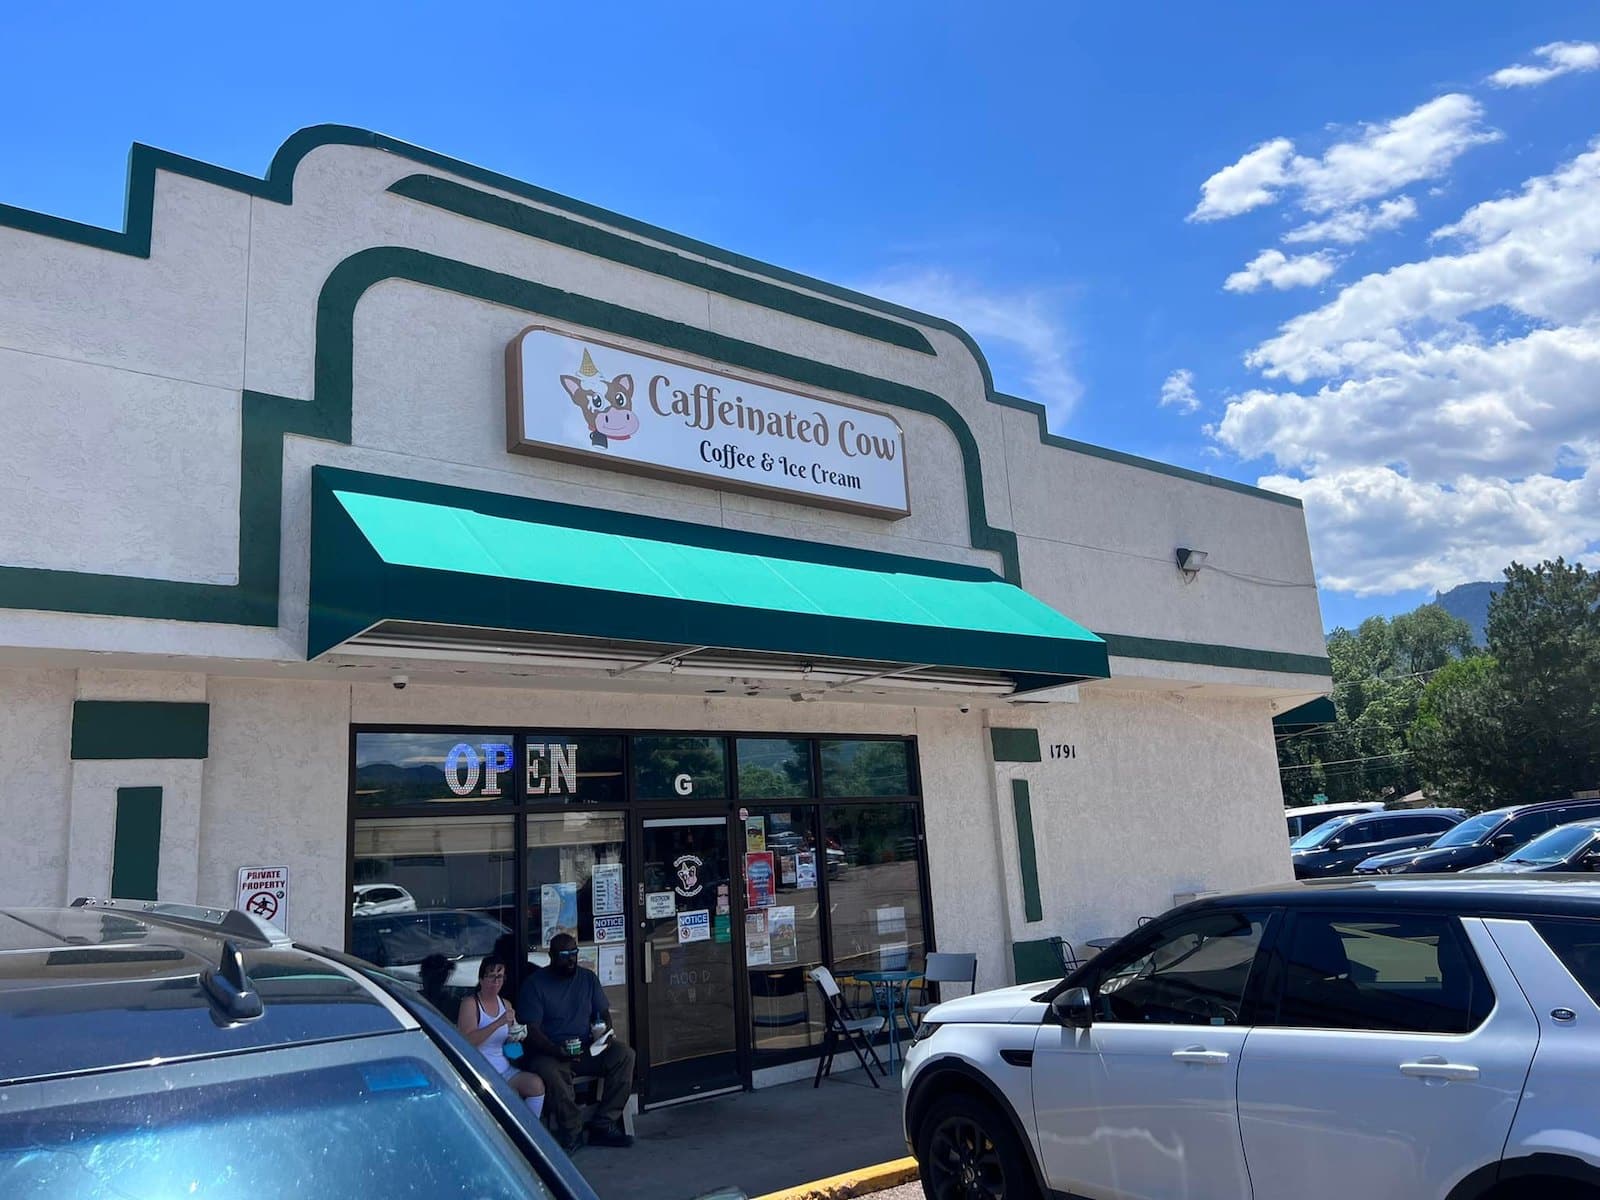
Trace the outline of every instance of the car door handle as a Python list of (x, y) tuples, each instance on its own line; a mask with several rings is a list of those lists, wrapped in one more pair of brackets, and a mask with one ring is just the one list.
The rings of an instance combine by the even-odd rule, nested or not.
[(1473, 1065), (1448, 1063), (1442, 1059), (1430, 1057), (1419, 1061), (1402, 1063), (1399, 1068), (1401, 1073), (1409, 1077), (1450, 1081), (1473, 1081), (1479, 1078), (1479, 1068)]
[(1171, 1056), (1175, 1061), (1205, 1065), (1221, 1065), (1229, 1061), (1230, 1056), (1228, 1052), (1208, 1050), (1198, 1046), (1194, 1046), (1173, 1051)]

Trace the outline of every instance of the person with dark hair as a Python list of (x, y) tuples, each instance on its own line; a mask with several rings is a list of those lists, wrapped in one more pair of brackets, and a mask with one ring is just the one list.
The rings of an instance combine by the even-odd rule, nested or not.
[(632, 1146), (633, 1139), (622, 1126), (622, 1115), (632, 1090), (635, 1052), (615, 1037), (608, 1000), (595, 973), (579, 965), (577, 941), (568, 933), (559, 933), (549, 943), (550, 966), (530, 972), (519, 993), (518, 1003), (528, 1027), (527, 1041), (532, 1057), (529, 1069), (541, 1076), (549, 1099), (554, 1131), (563, 1148), (570, 1152), (584, 1143), (585, 1133), (573, 1092), (573, 1075), (601, 1077), (602, 1097), (586, 1132), (589, 1144), (620, 1147)]
[(422, 985), (422, 996), (444, 1015), (449, 1015), (449, 994), (447, 985), (452, 969), (450, 959), (442, 953), (433, 953), (426, 956), (419, 965), (419, 972)]
[[(512, 1064), (507, 1057), (507, 1042), (519, 1043), (529, 1030), (517, 1022), (515, 1011), (499, 994), (506, 978), (505, 963), (489, 955), (480, 961), (477, 990), (462, 1000), (458, 1011), (457, 1027), (466, 1039), (480, 1051), (493, 1069), (505, 1079), (524, 1101), (536, 1120), (542, 1116), (546, 1086), (539, 1075)], [(514, 1053), (520, 1057), (520, 1045)]]

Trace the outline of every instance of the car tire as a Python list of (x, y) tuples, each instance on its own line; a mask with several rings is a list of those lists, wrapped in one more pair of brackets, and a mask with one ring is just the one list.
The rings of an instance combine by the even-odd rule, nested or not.
[(1027, 1151), (1012, 1122), (991, 1102), (970, 1094), (957, 1094), (935, 1100), (922, 1120), (916, 1146), (920, 1177), (926, 1200), (1037, 1200), (1038, 1192)]

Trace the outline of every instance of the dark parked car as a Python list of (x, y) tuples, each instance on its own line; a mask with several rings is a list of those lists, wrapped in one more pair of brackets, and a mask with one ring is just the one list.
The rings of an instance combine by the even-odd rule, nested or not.
[(1291, 860), (1296, 878), (1305, 879), (1349, 874), (1360, 863), (1377, 853), (1423, 847), (1462, 821), (1465, 814), (1461, 809), (1427, 808), (1352, 815), (1326, 822), (1291, 844)]
[(445, 1196), (594, 1200), (594, 1193), (513, 1092), (453, 1028), (404, 986), (341, 955), (299, 947), (274, 928), (241, 913), (130, 901), (79, 901), (69, 908), (0, 910), (0, 1176), (7, 1200), (88, 1196), (369, 1195), (391, 1200)]
[(1373, 856), (1357, 865), (1356, 874), (1400, 874), (1451, 873), (1499, 860), (1550, 829), (1579, 820), (1600, 819), (1600, 799), (1570, 798), (1562, 800), (1501, 808), (1476, 814), (1438, 838), (1433, 844), (1425, 848), (1392, 853), (1374, 851)]
[(1503, 859), (1476, 867), (1468, 868), (1462, 873), (1474, 874), (1483, 873), (1515, 874), (1600, 871), (1600, 820), (1586, 820), (1560, 826), (1536, 838)]

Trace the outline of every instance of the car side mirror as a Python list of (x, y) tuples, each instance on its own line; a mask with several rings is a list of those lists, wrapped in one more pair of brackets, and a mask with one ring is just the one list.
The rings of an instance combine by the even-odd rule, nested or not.
[(1501, 852), (1506, 852), (1516, 847), (1517, 843), (1516, 835), (1509, 833), (1503, 833), (1494, 837), (1491, 841), (1491, 848)]
[(1058, 994), (1051, 1002), (1051, 1012), (1063, 1026), (1082, 1029), (1087, 1029), (1092, 1025), (1093, 1015), (1093, 1004), (1091, 995), (1087, 988), (1080, 987), (1072, 987)]
[(1332, 838), (1326, 844), (1325, 848), (1331, 850), (1337, 850), (1344, 847), (1345, 841), (1341, 838)]

